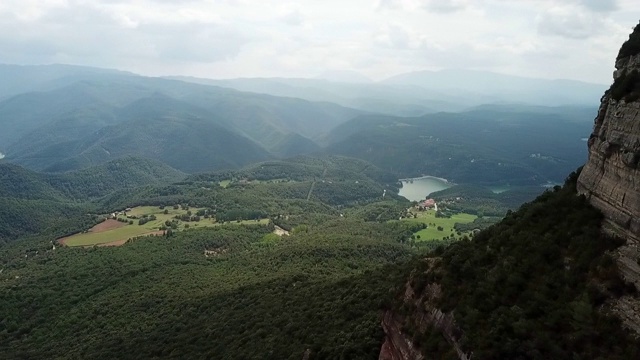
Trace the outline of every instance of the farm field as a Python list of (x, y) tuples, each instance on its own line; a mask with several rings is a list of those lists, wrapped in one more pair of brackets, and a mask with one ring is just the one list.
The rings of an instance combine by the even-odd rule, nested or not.
[[(131, 219), (133, 224), (125, 222), (109, 219), (95, 226), (87, 232), (74, 235), (60, 239), (60, 243), (70, 247), (79, 246), (92, 246), (96, 245), (105, 246), (115, 246), (124, 244), (128, 240), (135, 237), (147, 235), (162, 234), (161, 228), (167, 220), (173, 220), (176, 215), (185, 215), (189, 210), (194, 214), (202, 208), (192, 208), (188, 210), (181, 209), (174, 209), (168, 206), (164, 209), (154, 206), (140, 206), (132, 209), (126, 213), (129, 216), (134, 216), (138, 219)], [(202, 218), (198, 222), (193, 221), (187, 222), (179, 221), (177, 230), (182, 230), (188, 227), (194, 228), (218, 226), (223, 224), (215, 222), (215, 219), (206, 219)], [(230, 224), (268, 224), (268, 219), (260, 220), (249, 220), (237, 222), (230, 222)], [(156, 216), (156, 220), (149, 221), (142, 225), (138, 225), (138, 220), (146, 215), (152, 215)], [(124, 218), (124, 216), (119, 216), (119, 218)]]
[[(472, 223), (478, 216), (464, 213), (454, 215), (450, 218), (439, 218), (435, 216), (435, 210), (427, 210), (429, 211), (416, 212), (417, 218), (408, 218), (401, 220), (404, 221), (415, 222), (427, 224), (427, 228), (419, 231), (414, 234), (418, 241), (424, 241), (439, 240), (447, 236), (459, 237), (454, 228), (455, 223)], [(443, 232), (438, 230), (439, 226), (443, 228)]]

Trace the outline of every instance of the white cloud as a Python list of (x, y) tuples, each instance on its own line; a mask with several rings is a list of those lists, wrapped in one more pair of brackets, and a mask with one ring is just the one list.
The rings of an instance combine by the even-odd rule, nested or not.
[(579, 2), (585, 7), (591, 10), (598, 12), (611, 12), (617, 10), (619, 7), (617, 0), (580, 0)]
[(424, 6), (428, 11), (432, 11), (438, 13), (451, 13), (459, 11), (464, 9), (471, 5), (471, 2), (468, 0), (426, 0)]
[(303, 0), (295, 2), (232, 0), (129, 0), (1, 0), (0, 5), (0, 61), (10, 63), (42, 63), (63, 62), (124, 69), (152, 75), (179, 74), (212, 77), (263, 76), (314, 76), (327, 70), (355, 70), (373, 78), (380, 78), (411, 70), (457, 67), (557, 78), (562, 77), (609, 83), (615, 55), (631, 29), (638, 21), (640, 2), (629, 0), (380, 0), (321, 1)]
[(538, 16), (538, 31), (543, 35), (552, 35), (576, 39), (585, 39), (599, 34), (608, 30), (601, 15), (583, 10), (574, 6), (558, 6), (547, 9)]

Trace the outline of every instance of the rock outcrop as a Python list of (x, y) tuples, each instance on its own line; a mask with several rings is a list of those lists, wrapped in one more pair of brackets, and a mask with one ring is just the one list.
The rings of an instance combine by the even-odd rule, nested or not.
[[(385, 312), (382, 322), (382, 326), (385, 332), (385, 339), (378, 360), (422, 360), (424, 357), (412, 338), (402, 330), (406, 325), (423, 334), (430, 331), (440, 332), (461, 360), (468, 360), (472, 357), (463, 351), (459, 343), (463, 335), (462, 331), (456, 326), (453, 313), (445, 313), (435, 306), (441, 295), (441, 287), (437, 284), (428, 284), (421, 292), (416, 292), (411, 284), (411, 278), (405, 285), (404, 295), (402, 301), (407, 307), (412, 309), (410, 317), (406, 317), (389, 310)], [(428, 271), (433, 271), (437, 259), (426, 259), (430, 264)], [(416, 274), (411, 275), (412, 279)]]
[[(601, 210), (605, 216), (603, 230), (626, 240), (626, 244), (616, 251), (618, 267), (625, 280), (632, 283), (640, 290), (640, 268), (638, 264), (640, 239), (640, 101), (637, 96), (640, 85), (640, 78), (637, 74), (640, 70), (640, 52), (638, 46), (640, 39), (640, 24), (622, 48), (616, 63), (613, 86), (604, 95), (596, 118), (593, 132), (588, 141), (589, 157), (578, 180), (578, 191), (587, 196), (593, 206)], [(634, 298), (626, 297), (614, 303), (614, 310), (628, 327), (640, 334), (640, 303)]]
[(588, 141), (589, 157), (578, 180), (578, 191), (587, 196), (592, 204), (603, 212), (606, 218), (605, 230), (635, 243), (640, 242), (640, 101), (631, 94), (637, 90), (640, 79), (633, 79), (629, 75), (640, 70), (640, 54), (635, 51), (623, 51), (626, 45), (640, 37), (640, 26), (635, 29), (630, 39), (624, 46), (616, 63), (616, 70), (614, 74), (614, 85), (603, 97), (595, 122), (594, 129)]

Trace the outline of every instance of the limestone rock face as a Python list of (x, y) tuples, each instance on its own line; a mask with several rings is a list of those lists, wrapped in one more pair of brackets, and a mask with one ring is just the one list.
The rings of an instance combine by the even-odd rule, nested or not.
[[(623, 99), (615, 100), (608, 91), (603, 97), (593, 130), (588, 142), (589, 158), (578, 180), (578, 191), (587, 196), (592, 204), (603, 212), (606, 218), (605, 230), (626, 239), (632, 244), (640, 243), (640, 101), (627, 102)], [(640, 71), (640, 53), (617, 61), (614, 75), (616, 79), (635, 70)]]
[[(624, 97), (618, 100), (613, 97), (613, 91), (608, 91), (603, 97), (595, 122), (594, 129), (588, 141), (589, 157), (578, 180), (578, 191), (587, 196), (593, 206), (601, 210), (605, 216), (603, 230), (626, 240), (626, 244), (616, 250), (615, 255), (618, 267), (624, 279), (640, 289), (640, 268), (638, 264), (640, 239), (640, 100), (627, 101)], [(640, 334), (640, 299), (627, 296), (613, 302), (613, 310), (622, 320), (627, 327)], [(625, 75), (640, 70), (640, 54), (632, 54), (618, 58), (613, 80), (621, 80)], [(640, 37), (640, 24), (631, 36)]]

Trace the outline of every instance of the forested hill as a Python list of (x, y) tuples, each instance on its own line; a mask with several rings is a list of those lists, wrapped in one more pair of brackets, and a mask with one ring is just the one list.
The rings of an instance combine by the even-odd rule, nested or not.
[(20, 86), (0, 87), (7, 95), (0, 98), (0, 118), (4, 119), (3, 130), (0, 134), (0, 152), (6, 155), (5, 159), (38, 171), (69, 171), (97, 165), (124, 156), (147, 157), (162, 161), (177, 169), (190, 173), (240, 167), (279, 156), (292, 156), (308, 153), (318, 148), (317, 142), (334, 127), (364, 112), (330, 103), (312, 102), (300, 99), (271, 96), (159, 78), (150, 78), (127, 73), (80, 68), (74, 73), (74, 67), (19, 67), (19, 73), (31, 80)]
[(374, 181), (379, 184), (397, 189), (397, 179), (395, 174), (381, 169), (367, 161), (343, 156), (298, 156), (290, 159), (264, 162), (251, 165), (239, 170), (231, 170), (191, 175), (184, 181), (211, 181), (234, 180), (268, 180), (279, 179), (293, 181), (340, 180), (365, 181)]
[(411, 118), (405, 118), (376, 115), (358, 117), (335, 128), (329, 136), (330, 145), (326, 152), (364, 159), (385, 170), (393, 171), (404, 177), (427, 175), (442, 177), (456, 183), (539, 185), (548, 182), (562, 182), (566, 174), (584, 163), (587, 155), (585, 143), (592, 126), (591, 120), (596, 108), (564, 107), (528, 107), (487, 105), (461, 113), (440, 113)]
[(7, 197), (23, 199), (58, 200), (83, 201), (103, 196), (120, 189), (133, 188), (145, 185), (157, 185), (175, 182), (183, 179), (186, 175), (158, 161), (131, 157), (125, 157), (97, 166), (77, 171), (60, 174), (52, 174), (38, 173), (10, 163), (0, 163), (0, 197)]
[(86, 217), (86, 213), (95, 211), (97, 199), (115, 191), (125, 191), (144, 186), (155, 186), (172, 183), (184, 178), (185, 174), (156, 161), (136, 158), (123, 158), (98, 166), (78, 171), (61, 174), (47, 174), (37, 173), (9, 163), (0, 163), (0, 244), (17, 239), (22, 236), (37, 234), (48, 231), (64, 234), (82, 229), (90, 219)]

